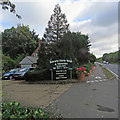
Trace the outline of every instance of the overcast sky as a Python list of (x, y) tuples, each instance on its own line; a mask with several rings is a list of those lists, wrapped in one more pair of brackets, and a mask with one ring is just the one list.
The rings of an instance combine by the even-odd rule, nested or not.
[(7, 11), (2, 10), (1, 9), (0, 14), (2, 14), (2, 17), (0, 17), (0, 31), (4, 31), (4, 29), (8, 29), (12, 27), (12, 26), (16, 27), (18, 23), (19, 24), (29, 25), (31, 30), (35, 30), (37, 34), (38, 34), (41, 39), (43, 35), (46, 27), (54, 8), (58, 2), (61, 7), (62, 13), (65, 13), (67, 19), (69, 24), (70, 24), (70, 30), (73, 32), (80, 32), (83, 34), (88, 34), (90, 42), (91, 42), (90, 52), (96, 55), (96, 57), (101, 57), (105, 53), (113, 52), (118, 50), (118, 0), (10, 0), (16, 5), (16, 9), (17, 13), (21, 15), (23, 19), (19, 19), (15, 17), (15, 15)]

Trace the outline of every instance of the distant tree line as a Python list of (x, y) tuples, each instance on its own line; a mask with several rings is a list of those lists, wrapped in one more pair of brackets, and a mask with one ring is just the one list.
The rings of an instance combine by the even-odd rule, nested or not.
[(107, 53), (103, 54), (102, 59), (104, 61), (106, 61), (110, 63), (114, 63), (119, 62), (120, 64), (120, 51), (115, 51), (117, 52)]

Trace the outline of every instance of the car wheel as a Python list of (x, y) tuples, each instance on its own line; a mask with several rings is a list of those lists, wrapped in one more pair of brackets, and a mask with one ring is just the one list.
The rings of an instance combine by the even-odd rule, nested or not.
[(10, 80), (13, 79), (13, 76), (10, 76), (9, 78)]

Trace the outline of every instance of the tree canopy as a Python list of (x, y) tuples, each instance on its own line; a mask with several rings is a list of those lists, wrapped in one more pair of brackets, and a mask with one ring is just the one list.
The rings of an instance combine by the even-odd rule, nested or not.
[(55, 42), (59, 42), (60, 38), (66, 33), (69, 31), (69, 23), (68, 25), (67, 20), (65, 14), (61, 13), (61, 9), (59, 5), (60, 4), (57, 4), (54, 9), (53, 11), (55, 12), (51, 15), (49, 22), (48, 20), (48, 25), (46, 29), (45, 28), (45, 32), (43, 36), (43, 39), (45, 39), (45, 41), (50, 42), (48, 43)]
[(69, 25), (67, 22), (66, 15), (61, 13), (61, 9), (59, 5), (58, 4), (55, 6), (54, 13), (55, 14), (52, 14), (48, 23), (48, 27), (45, 30), (44, 36), (43, 37), (43, 41), (41, 45), (40, 52), (39, 50), (38, 68), (41, 69), (46, 68), (49, 66), (49, 62), (50, 58), (59, 59), (66, 59), (71, 58), (73, 59), (73, 63), (74, 65), (78, 64), (82, 65), (81, 64), (87, 63), (90, 57), (89, 50), (90, 44), (88, 35), (81, 34), (81, 32), (73, 32), (71, 33), (69, 29)]
[(52, 55), (52, 56), (57, 57), (58, 57), (59, 51), (58, 52), (58, 47), (60, 43), (60, 39), (64, 36), (63, 35), (69, 31), (69, 23), (68, 25), (67, 20), (65, 14), (61, 13), (61, 9), (59, 5), (57, 5), (59, 4), (55, 5), (55, 7), (53, 11), (54, 12), (51, 16), (49, 22), (48, 20), (48, 25), (45, 29), (45, 32), (43, 36), (43, 41), (47, 43), (47, 47), (48, 47), (50, 53), (51, 51)]
[(4, 55), (8, 56), (14, 59), (17, 58), (18, 55), (21, 54), (26, 54), (31, 55), (33, 53), (37, 46), (38, 40), (39, 39), (34, 30), (32, 31), (31, 32), (29, 26), (19, 25), (18, 24), (17, 28), (11, 27), (13, 28), (7, 29), (6, 28), (2, 34), (2, 48)]
[(2, 5), (2, 9), (7, 10), (11, 11), (10, 12), (15, 14), (17, 18), (18, 17), (19, 19), (23, 18), (18, 14), (17, 15), (15, 8), (15, 4), (14, 4), (8, 0), (0, 0), (0, 5)]

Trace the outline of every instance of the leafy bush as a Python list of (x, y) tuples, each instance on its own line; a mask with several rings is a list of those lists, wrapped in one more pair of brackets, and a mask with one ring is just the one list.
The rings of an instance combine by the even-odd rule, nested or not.
[(89, 62), (88, 64), (84, 64), (83, 66), (85, 67), (87, 72), (89, 72), (94, 65), (94, 64)]
[(50, 70), (48, 69), (45, 69), (41, 70), (37, 70), (33, 72), (27, 72), (25, 75), (25, 80), (28, 81), (37, 81), (46, 80), (50, 80)]
[(31, 108), (23, 107), (22, 108), (18, 102), (6, 102), (1, 104), (2, 112), (2, 118), (3, 120), (7, 119), (6, 120), (10, 119), (14, 119), (18, 120), (19, 119), (30, 120), (34, 120), (42, 118), (48, 118), (51, 116), (47, 113), (43, 112), (43, 110), (39, 108), (40, 109)]

